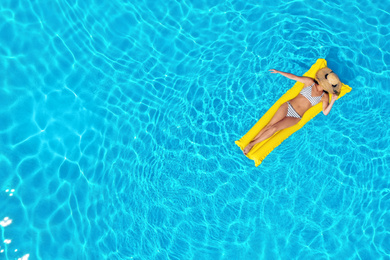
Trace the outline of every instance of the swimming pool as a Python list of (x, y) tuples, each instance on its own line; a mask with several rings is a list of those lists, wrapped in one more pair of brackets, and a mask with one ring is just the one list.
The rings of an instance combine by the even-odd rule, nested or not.
[[(390, 257), (389, 121), (390, 3), (375, 1), (252, 1), (73, 1), (28, 1), (4, 0), (0, 12), (1, 87), (0, 92), (0, 145), (1, 225), (0, 259), (16, 259), (24, 256), (30, 259), (345, 259), (377, 259)], [(354, 90), (336, 103), (329, 116), (319, 115), (280, 145), (256, 168), (234, 144), (294, 82), (268, 72), (272, 68), (301, 75), (319, 58), (326, 58), (329, 66)]]

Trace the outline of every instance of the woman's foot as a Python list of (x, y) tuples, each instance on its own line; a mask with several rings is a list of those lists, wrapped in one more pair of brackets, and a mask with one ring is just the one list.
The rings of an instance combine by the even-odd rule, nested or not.
[(253, 146), (253, 144), (249, 143), (244, 149), (243, 151), (244, 155), (247, 155), (252, 148)]

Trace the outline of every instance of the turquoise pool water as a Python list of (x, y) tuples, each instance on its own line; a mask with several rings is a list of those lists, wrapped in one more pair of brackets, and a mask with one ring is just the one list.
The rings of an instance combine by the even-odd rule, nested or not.
[[(209, 1), (73, 1), (27, 1), (3, 0), (0, 6), (0, 218), (1, 224), (0, 259), (204, 259), (388, 259), (390, 255), (390, 150), (390, 102), (390, 1)], [(337, 102), (329, 116), (319, 115), (275, 149), (257, 169), (234, 144), (294, 82), (267, 71), (272, 68), (303, 75), (318, 58), (327, 58), (329, 66), (354, 90)]]

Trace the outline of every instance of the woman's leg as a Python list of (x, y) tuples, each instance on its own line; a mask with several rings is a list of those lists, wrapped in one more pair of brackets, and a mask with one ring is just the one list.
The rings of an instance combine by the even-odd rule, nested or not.
[(283, 119), (284, 119), (287, 114), (287, 111), (288, 107), (287, 103), (283, 103), (278, 109), (271, 120), (270, 121), (252, 140), (256, 139), (260, 136), (266, 131), (273, 125)]
[(285, 118), (276, 123), (276, 124), (269, 126), (267, 130), (265, 130), (261, 136), (259, 136), (250, 142), (245, 148), (243, 152), (246, 154), (251, 150), (254, 145), (263, 141), (270, 137), (278, 131), (292, 126), (298, 123), (300, 120), (299, 118), (289, 117), (285, 117)]

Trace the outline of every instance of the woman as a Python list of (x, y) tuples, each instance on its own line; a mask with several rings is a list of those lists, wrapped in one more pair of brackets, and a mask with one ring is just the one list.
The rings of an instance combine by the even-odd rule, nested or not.
[[(247, 154), (255, 144), (262, 142), (270, 137), (278, 131), (292, 126), (298, 123), (306, 111), (315, 105), (322, 101), (324, 115), (328, 115), (340, 92), (341, 86), (342, 85), (337, 75), (327, 67), (326, 67), (319, 70), (316, 74), (316, 79), (302, 76), (297, 76), (293, 74), (279, 71), (271, 68), (271, 73), (278, 73), (290, 79), (303, 83), (304, 87), (296, 97), (282, 104), (276, 112), (270, 121), (243, 150), (244, 154)], [(330, 104), (329, 102), (329, 93), (333, 94)]]

